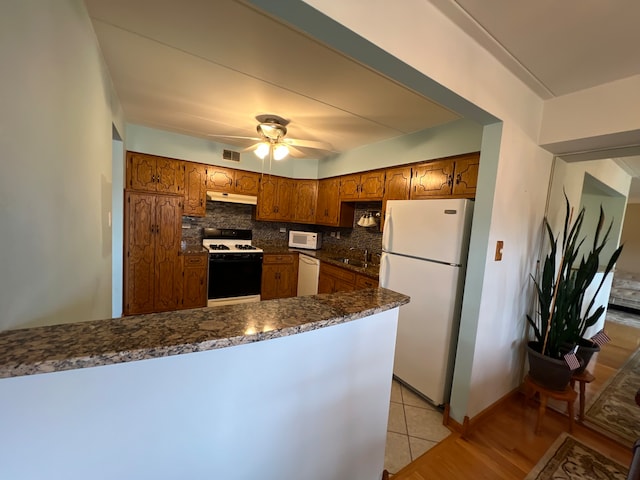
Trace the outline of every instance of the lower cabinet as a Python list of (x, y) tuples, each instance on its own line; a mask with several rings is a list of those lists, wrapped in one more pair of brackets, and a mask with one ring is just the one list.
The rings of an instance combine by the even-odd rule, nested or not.
[(290, 297), (296, 296), (297, 292), (297, 254), (263, 254), (263, 261), (261, 295), (261, 299), (265, 300)]
[(207, 283), (208, 261), (208, 252), (188, 253), (182, 256), (183, 262), (183, 287), (182, 308), (187, 309), (207, 306)]
[(370, 277), (355, 272), (350, 270), (332, 265), (325, 262), (321, 262), (318, 287), (318, 293), (330, 293), (350, 291), (367, 288), (377, 288), (378, 281)]

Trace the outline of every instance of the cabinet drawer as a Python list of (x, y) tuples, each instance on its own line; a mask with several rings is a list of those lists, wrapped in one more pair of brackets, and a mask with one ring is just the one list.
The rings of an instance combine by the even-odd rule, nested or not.
[(204, 253), (205, 254), (184, 254), (184, 266), (206, 266), (208, 254)]
[(356, 274), (355, 273), (342, 268), (331, 265), (326, 263), (321, 263), (321, 271), (326, 274), (345, 281), (348, 282), (355, 283)]
[(362, 275), (357, 275), (356, 280), (356, 289), (373, 288), (377, 288), (378, 286), (378, 280)]
[(294, 263), (295, 258), (295, 254), (265, 254), (263, 257), (263, 264), (290, 264)]

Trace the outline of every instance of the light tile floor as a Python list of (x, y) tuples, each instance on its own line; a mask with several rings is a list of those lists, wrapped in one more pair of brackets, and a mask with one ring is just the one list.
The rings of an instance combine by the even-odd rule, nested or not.
[(443, 414), (429, 403), (394, 379), (392, 384), (391, 399), (387, 432), (385, 456), (385, 467), (390, 474), (394, 474), (448, 436), (450, 432), (443, 424)]

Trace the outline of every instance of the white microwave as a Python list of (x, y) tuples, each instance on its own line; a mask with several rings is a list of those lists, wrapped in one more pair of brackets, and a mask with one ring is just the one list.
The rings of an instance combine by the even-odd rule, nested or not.
[(289, 237), (288, 246), (291, 248), (296, 248), (316, 250), (321, 249), (322, 239), (321, 233), (307, 232), (301, 231), (297, 231), (289, 230)]

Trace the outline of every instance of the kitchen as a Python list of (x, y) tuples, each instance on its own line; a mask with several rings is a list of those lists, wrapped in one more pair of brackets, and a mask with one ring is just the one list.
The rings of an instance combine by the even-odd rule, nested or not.
[[(386, 272), (382, 285), (414, 296), (413, 317), (428, 309), (441, 317), (423, 331), (417, 344), (411, 340), (424, 322), (400, 328), (399, 357), (409, 352), (440, 350), (437, 359), (410, 355), (403, 363), (437, 365), (441, 371), (431, 375), (424, 371), (409, 372), (398, 376), (438, 406), (448, 401), (460, 308), (472, 209), (454, 201), (474, 198), (479, 162), (479, 153), (460, 155), (385, 169), (379, 169), (320, 180), (294, 179), (137, 153), (127, 152), (126, 226), (125, 313), (136, 314), (203, 306), (214, 306), (289, 297), (302, 294), (329, 293), (377, 287), (381, 262)], [(410, 253), (412, 257), (428, 256), (443, 249), (437, 243), (454, 245), (458, 234), (441, 220), (435, 206), (444, 201), (453, 202), (437, 208), (449, 213), (469, 211), (469, 215), (460, 215), (466, 225), (458, 252), (445, 260), (463, 265), (459, 279), (445, 280), (447, 275), (440, 271), (416, 276), (397, 271), (396, 253)], [(142, 205), (171, 200), (170, 196), (151, 193), (144, 178), (158, 176), (146, 167), (155, 162), (168, 179), (167, 171), (177, 171), (175, 192), (182, 192), (186, 213), (193, 214), (180, 217), (181, 210), (172, 217), (158, 214), (164, 224), (148, 226), (145, 220), (152, 217)], [(172, 252), (162, 252), (160, 260), (137, 255), (142, 246), (153, 242), (153, 232), (158, 236), (157, 244), (170, 245), (168, 232), (172, 232), (181, 249), (176, 268), (166, 268)], [(329, 196), (330, 210), (336, 211), (333, 219), (327, 221), (317, 205), (322, 203), (318, 183), (335, 185)], [(394, 251), (405, 237), (419, 238), (418, 244), (430, 245), (427, 250)], [(184, 285), (184, 298), (196, 296), (196, 303), (184, 305), (184, 300), (170, 306), (174, 289), (178, 298)], [(393, 204), (397, 212), (382, 234), (387, 206)], [(200, 288), (187, 285), (198, 264)], [(286, 187), (285, 193), (277, 196), (266, 187), (273, 184)], [(300, 205), (306, 216), (304, 224), (285, 220), (300, 219), (295, 212)], [(202, 172), (192, 181), (183, 182), (182, 172)], [(146, 299), (156, 296), (155, 304), (141, 303), (138, 298)], [(402, 215), (403, 200), (411, 213)], [(402, 277), (410, 279), (408, 284), (398, 280)], [(174, 278), (165, 272), (179, 272)], [(266, 216), (277, 221), (261, 221)], [(155, 271), (144, 267), (155, 264)], [(446, 297), (453, 297), (451, 308)], [(423, 283), (417, 291), (411, 287)], [(408, 266), (408, 273), (418, 267)], [(443, 288), (425, 287), (434, 284)], [(177, 287), (171, 289), (173, 278)], [(323, 222), (335, 225), (316, 225)]]

